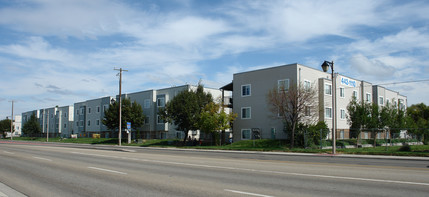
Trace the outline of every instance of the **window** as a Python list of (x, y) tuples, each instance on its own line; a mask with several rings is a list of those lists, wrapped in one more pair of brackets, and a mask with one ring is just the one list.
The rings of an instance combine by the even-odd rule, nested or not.
[(84, 108), (81, 108), (81, 114), (84, 114)]
[(343, 98), (345, 97), (345, 89), (342, 87), (340, 87), (340, 97)]
[(79, 121), (76, 121), (76, 126), (79, 126)]
[(157, 117), (157, 124), (164, 124), (164, 120), (162, 120), (162, 119), (158, 114)]
[(309, 106), (305, 106), (305, 116), (310, 116), (311, 114), (310, 107)]
[(377, 135), (377, 139), (381, 139), (381, 132), (378, 132)]
[(311, 88), (311, 82), (307, 80), (305, 80), (304, 83), (304, 90), (309, 91)]
[(250, 119), (251, 117), (251, 108), (249, 107), (243, 107), (241, 110), (242, 113), (241, 116), (242, 119)]
[(80, 127), (83, 127), (84, 125), (84, 124), (83, 120), (80, 120)]
[(147, 108), (145, 109), (150, 108), (150, 101), (151, 103), (150, 99), (145, 99), (144, 102), (144, 108)]
[(286, 91), (286, 93), (289, 89), (289, 79), (285, 79), (283, 80), (278, 80), (278, 91)]
[(91, 114), (91, 108), (88, 108), (88, 114)]
[(96, 125), (99, 126), (100, 124), (100, 120), (98, 118), (96, 121)]
[(386, 105), (389, 105), (390, 103), (390, 101), (387, 97), (386, 101)]
[(346, 113), (344, 109), (340, 109), (340, 119), (344, 120), (345, 118), (346, 120)]
[(384, 99), (381, 95), (379, 98), (379, 105), (384, 105)]
[(364, 139), (368, 139), (368, 132), (364, 132)]
[(251, 85), (249, 84), (247, 85), (242, 85), (242, 89), (241, 87), (242, 91), (242, 96), (250, 96), (251, 94)]
[(358, 97), (358, 93), (355, 89), (353, 92), (353, 96), (357, 101)]
[(242, 132), (242, 138), (241, 136), (242, 140), (247, 140), (251, 139), (251, 130), (249, 129), (243, 129)]
[(340, 133), (340, 139), (344, 139), (344, 130), (341, 130)]
[(106, 112), (109, 107), (109, 105), (104, 105), (103, 108), (103, 112)]
[(97, 106), (97, 113), (100, 113), (100, 106)]
[(325, 118), (330, 118), (328, 119), (332, 118), (332, 108), (325, 108)]
[(67, 112), (65, 112), (64, 115), (64, 117), (67, 117)]
[(78, 116), (79, 114), (79, 110), (77, 108), (76, 113)]
[(149, 124), (149, 120), (150, 121), (149, 117), (145, 117), (144, 122), (144, 124)]
[(371, 102), (371, 94), (370, 93), (366, 93), (366, 102)]
[(165, 107), (165, 98), (158, 98), (157, 101), (157, 107)]
[(64, 124), (64, 128), (67, 128), (67, 124)]
[(90, 120), (88, 120), (88, 124), (86, 125), (90, 126), (91, 124)]
[(325, 95), (332, 95), (332, 86), (329, 84), (325, 84)]
[(405, 110), (404, 100), (401, 99), (397, 100), (399, 101), (399, 107), (397, 107), (401, 110)]

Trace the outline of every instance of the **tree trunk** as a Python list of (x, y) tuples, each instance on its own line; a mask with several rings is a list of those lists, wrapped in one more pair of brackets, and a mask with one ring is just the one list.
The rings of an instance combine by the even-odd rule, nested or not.
[(296, 123), (295, 122), (291, 125), (293, 125), (292, 128), (291, 142), (290, 147), (292, 150), (294, 147), (294, 138)]
[(184, 137), (183, 144), (181, 145), (185, 146), (186, 145), (186, 141), (188, 137), (189, 130), (185, 130), (187, 131), (184, 131), (185, 135)]

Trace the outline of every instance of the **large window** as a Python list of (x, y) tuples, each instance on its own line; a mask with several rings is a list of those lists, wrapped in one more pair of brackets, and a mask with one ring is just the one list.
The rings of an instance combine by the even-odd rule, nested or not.
[(325, 94), (328, 95), (332, 95), (332, 86), (329, 84), (325, 84)]
[(305, 116), (311, 116), (310, 106), (305, 106)]
[(370, 93), (366, 93), (366, 102), (371, 102), (371, 94)]
[(345, 118), (346, 120), (346, 113), (344, 109), (340, 109), (340, 119), (344, 120)]
[(242, 113), (241, 116), (242, 119), (250, 119), (251, 117), (251, 108), (249, 107), (243, 107), (241, 110)]
[(251, 139), (251, 130), (249, 129), (242, 129), (242, 135), (241, 136), (242, 140), (247, 140)]
[(332, 118), (332, 108), (325, 108), (325, 118), (330, 118), (328, 119)]
[(278, 91), (286, 91), (286, 93), (289, 89), (289, 79), (284, 79), (282, 80), (278, 80)]
[(342, 87), (340, 87), (340, 97), (343, 98), (345, 97), (345, 89)]
[(158, 98), (157, 101), (157, 107), (165, 107), (165, 98)]
[(358, 91), (354, 90), (353, 92), (353, 96), (357, 101), (358, 97)]
[(381, 95), (379, 98), (379, 105), (384, 105), (384, 99)]
[(242, 94), (240, 95), (245, 96), (250, 96), (251, 94), (251, 85), (249, 84), (245, 85), (240, 86), (243, 88), (241, 88)]
[(304, 83), (304, 88), (307, 92), (308, 91), (311, 89), (311, 82), (307, 80), (305, 80)]

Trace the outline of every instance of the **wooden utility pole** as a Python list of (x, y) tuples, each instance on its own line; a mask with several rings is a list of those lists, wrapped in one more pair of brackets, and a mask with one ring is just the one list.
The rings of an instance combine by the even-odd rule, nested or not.
[(118, 70), (119, 71), (118, 75), (119, 73), (119, 132), (118, 136), (119, 140), (119, 146), (121, 146), (121, 127), (122, 127), (121, 123), (122, 119), (121, 121), (122, 112), (121, 95), (122, 77), (122, 72), (125, 71), (127, 72), (129, 70), (123, 70), (122, 68), (116, 69), (118, 68), (114, 68), (114, 70)]

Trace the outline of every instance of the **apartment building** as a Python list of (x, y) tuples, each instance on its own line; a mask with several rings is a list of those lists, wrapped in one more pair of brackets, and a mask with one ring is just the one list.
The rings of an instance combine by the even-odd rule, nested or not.
[[(335, 117), (333, 117), (332, 104), (332, 97), (333, 95), (331, 74), (319, 70), (295, 63), (287, 65), (256, 70), (234, 74), (232, 83), (221, 88), (221, 89), (233, 91), (232, 95), (233, 103), (233, 112), (239, 114), (233, 126), (234, 141), (252, 139), (255, 132), (263, 139), (285, 139), (288, 137), (283, 130), (283, 124), (276, 114), (273, 114), (269, 109), (269, 105), (267, 101), (267, 95), (270, 89), (277, 88), (281, 86), (287, 90), (291, 85), (300, 85), (317, 88), (317, 99), (310, 110), (316, 110), (315, 117), (306, 119), (307, 122), (311, 122), (324, 121), (332, 131), (332, 119), (336, 118), (337, 125), (336, 136), (337, 139), (347, 139), (350, 135), (350, 127), (347, 121), (347, 106), (354, 97), (360, 101), (381, 103), (398, 101), (403, 108), (407, 105), (406, 97), (380, 86), (373, 86), (371, 83), (338, 74), (336, 74), (336, 104)], [(330, 133), (328, 138), (331, 138), (332, 133)]]
[(74, 118), (73, 115), (73, 106), (66, 106), (60, 107), (56, 106), (56, 107), (47, 108), (43, 109), (35, 110), (22, 113), (22, 125), (24, 125), (30, 118), (33, 113), (39, 119), (39, 123), (42, 130), (42, 135), (46, 135), (47, 132), (50, 137), (69, 137), (72, 132), (72, 126)]
[(105, 111), (108, 109), (110, 104), (115, 101), (115, 98), (108, 96), (104, 97), (85, 101), (82, 102), (74, 103), (74, 120), (73, 129), (71, 134), (76, 134), (80, 137), (90, 137), (93, 133), (99, 134), (103, 134), (103, 137), (110, 138), (108, 137), (113, 137), (113, 133), (109, 131), (107, 127), (102, 123), (104, 116)]

